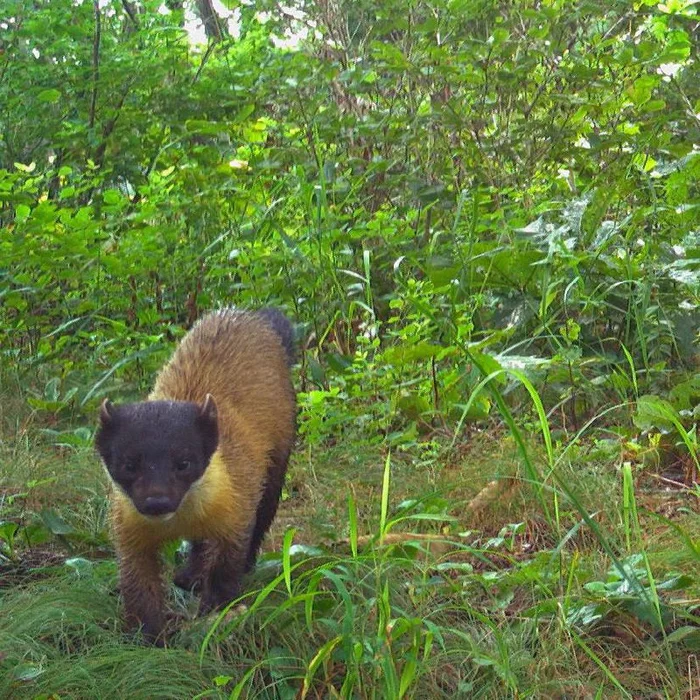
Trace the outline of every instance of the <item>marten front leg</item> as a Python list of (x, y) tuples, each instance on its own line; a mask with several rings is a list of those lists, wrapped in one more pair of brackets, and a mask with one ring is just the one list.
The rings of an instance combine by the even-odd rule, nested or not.
[(190, 542), (190, 550), (188, 554), (187, 561), (176, 573), (174, 577), (174, 584), (181, 589), (193, 592), (201, 587), (202, 580), (207, 564), (207, 542), (200, 540)]
[(164, 610), (164, 592), (162, 584), (158, 548), (130, 549), (126, 547), (118, 547), (121, 593), (124, 605), (127, 624), (131, 627), (141, 627), (145, 639), (159, 646), (163, 646), (164, 642), (162, 635), (165, 621)]
[(246, 566), (246, 557), (249, 546), (247, 538), (245, 542), (215, 541), (208, 542), (209, 548), (207, 554), (207, 570), (203, 578), (203, 586), (200, 607), (200, 614), (204, 614), (224, 607), (239, 596), (241, 591), (241, 582)]

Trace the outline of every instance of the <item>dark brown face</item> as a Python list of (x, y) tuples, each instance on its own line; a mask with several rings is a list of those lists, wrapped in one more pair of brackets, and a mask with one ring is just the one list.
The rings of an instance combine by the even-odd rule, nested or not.
[(95, 437), (96, 446), (112, 479), (130, 498), (139, 512), (148, 516), (166, 516), (175, 512), (192, 484), (203, 475), (218, 444), (217, 414), (213, 398), (208, 395), (203, 405), (187, 402), (152, 401), (116, 406), (105, 400), (100, 413), (100, 424)]

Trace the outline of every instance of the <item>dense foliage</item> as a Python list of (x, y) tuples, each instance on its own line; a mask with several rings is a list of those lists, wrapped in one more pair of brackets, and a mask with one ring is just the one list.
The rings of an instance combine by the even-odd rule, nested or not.
[[(667, 380), (669, 368), (692, 364), (698, 320), (698, 122), (697, 47), (691, 40), (698, 18), (693, 4), (562, 2), (504, 4), (480, 1), (321, 5), (296, 22), (277, 12), (263, 18), (253, 7), (241, 6), (241, 36), (200, 48), (190, 46), (177, 10), (160, 14), (151, 2), (131, 18), (120, 3), (12, 2), (2, 27), (3, 65), (0, 100), (4, 107), (0, 153), (3, 358), (15, 367), (45, 366), (63, 396), (75, 386), (80, 403), (101, 392), (87, 378), (105, 379), (101, 391), (158, 365), (162, 348), (203, 310), (220, 303), (285, 305), (304, 326), (303, 340), (319, 347), (313, 380), (325, 387), (328, 373), (346, 372), (361, 332), (364, 360), (375, 360), (387, 388), (415, 375), (426, 380), (412, 389), (421, 414), (434, 396), (444, 409), (463, 396), (474, 378), (463, 364), (469, 349), (552, 361), (548, 385), (574, 408), (577, 391), (586, 411), (602, 402), (607, 390), (631, 391), (623, 345), (648, 380)], [(275, 48), (269, 36), (299, 29), (314, 24), (310, 37), (297, 52)]]
[[(98, 0), (4, 0), (0, 32), (0, 380), (17, 387), (60, 445), (89, 446), (94, 412), (102, 397), (131, 398), (144, 391), (176, 340), (204, 310), (224, 304), (282, 306), (296, 322), (300, 347), (301, 429), (305, 447), (324, 447), (352, 428), (362, 431), (364, 445), (423, 456), (446, 437), (452, 456), (468, 425), (505, 422), (521, 449), (526, 481), (548, 484), (535, 495), (555, 539), (564, 537), (557, 496), (563, 492), (614, 561), (617, 555), (556, 468), (575, 435), (613, 438), (626, 465), (639, 456), (691, 471), (671, 476), (691, 489), (697, 470), (697, 421), (700, 414), (700, 82), (698, 74), (698, 4), (690, 0), (514, 0), (320, 0), (287, 7), (265, 0), (211, 15), (211, 3)], [(345, 637), (298, 671), (308, 693), (309, 673), (347, 644), (345, 664), (356, 652)], [(411, 626), (417, 660), (439, 632)], [(207, 43), (196, 43), (187, 29), (195, 9), (206, 22)], [(531, 427), (544, 441), (542, 466), (525, 447)], [(613, 565), (606, 586), (628, 585), (624, 568)], [(502, 687), (519, 694), (508, 669)], [(16, 531), (4, 528), (5, 551)], [(378, 585), (377, 604), (390, 594)]]

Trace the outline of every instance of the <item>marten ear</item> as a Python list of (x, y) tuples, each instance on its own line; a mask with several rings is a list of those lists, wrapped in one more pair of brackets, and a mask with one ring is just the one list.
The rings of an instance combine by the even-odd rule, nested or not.
[(101, 405), (99, 417), (102, 425), (104, 427), (112, 423), (114, 417), (113, 414), (113, 405), (111, 401), (107, 398), (105, 398)]
[(207, 394), (203, 403), (200, 409), (200, 417), (210, 422), (216, 423), (218, 414), (215, 400), (211, 394)]
[(217, 408), (212, 394), (207, 394), (203, 403), (200, 408), (199, 419), (199, 424), (202, 432), (203, 442), (206, 454), (206, 459), (209, 460), (217, 448), (218, 444), (218, 433)]
[(115, 422), (115, 408), (111, 401), (106, 398), (101, 405), (99, 416), (99, 425), (95, 433), (95, 445), (102, 458), (106, 460), (109, 453), (109, 447), (114, 434)]

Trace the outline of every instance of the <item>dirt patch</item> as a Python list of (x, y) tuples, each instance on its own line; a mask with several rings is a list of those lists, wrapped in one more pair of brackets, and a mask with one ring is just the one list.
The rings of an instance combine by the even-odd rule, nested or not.
[(20, 586), (39, 579), (49, 576), (54, 568), (63, 564), (66, 558), (65, 552), (59, 551), (55, 547), (45, 546), (22, 550), (17, 561), (6, 563), (0, 563), (0, 590)]

